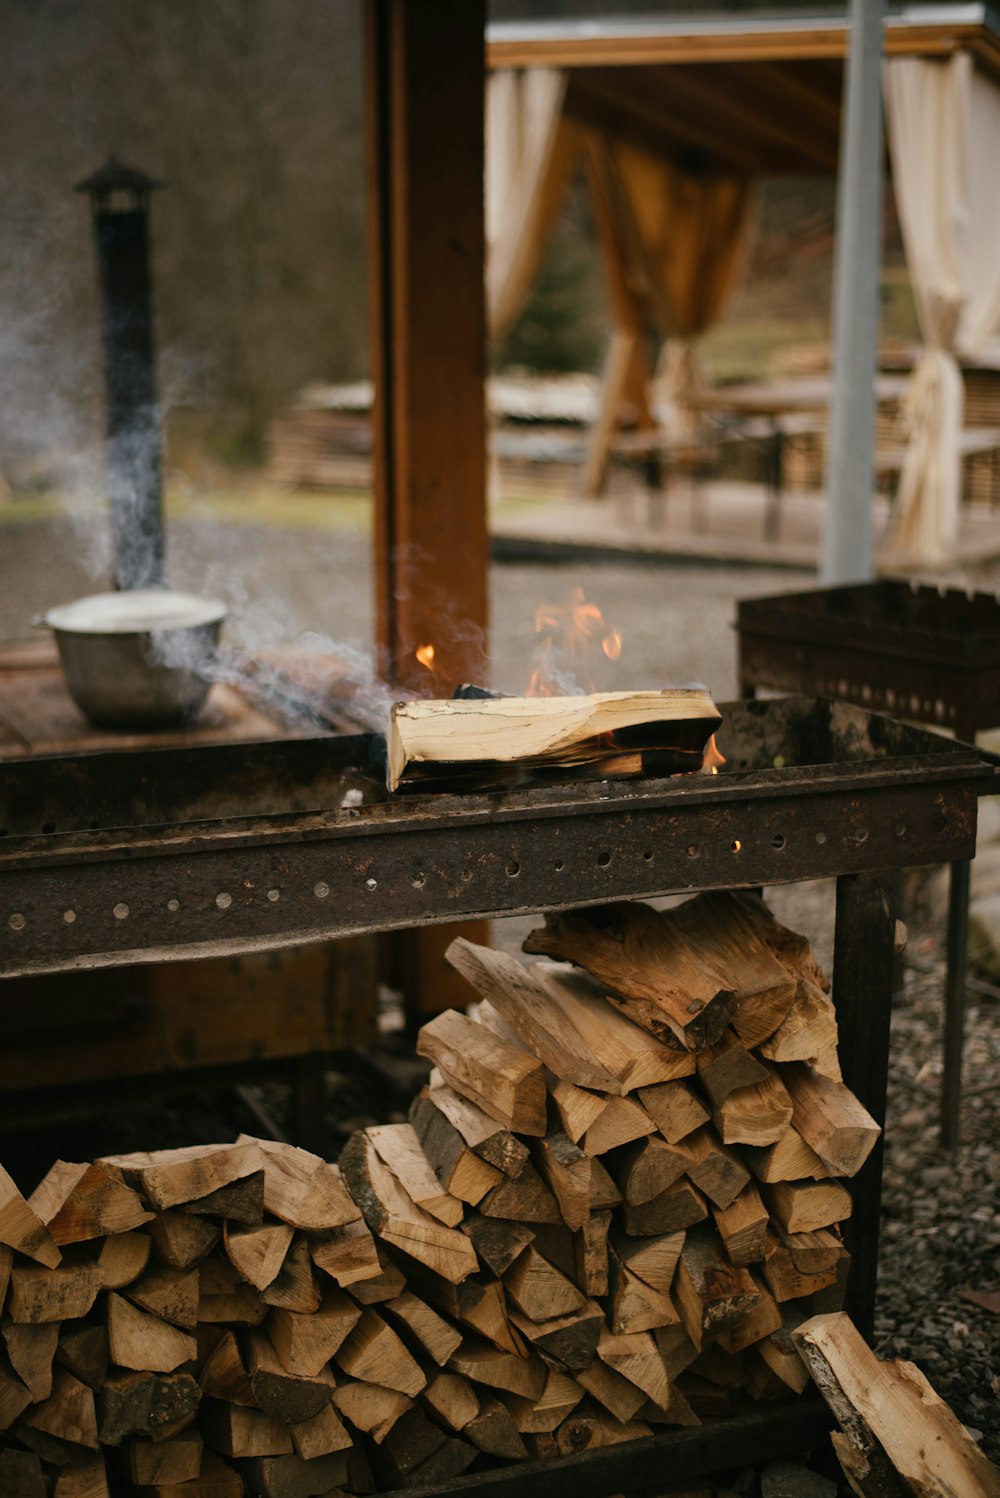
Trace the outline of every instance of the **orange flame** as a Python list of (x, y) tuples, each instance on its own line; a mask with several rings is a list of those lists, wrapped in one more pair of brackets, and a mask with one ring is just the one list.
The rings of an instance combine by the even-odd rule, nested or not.
[(419, 646), (415, 651), (415, 657), (418, 662), (431, 672), (435, 670), (434, 662), (435, 658), (435, 646), (431, 643)]
[(716, 743), (715, 735), (711, 734), (704, 752), (702, 766), (702, 772), (714, 775), (718, 774), (719, 768), (727, 762), (726, 757), (721, 754)]
[(594, 644), (599, 640), (603, 653), (609, 660), (616, 661), (620, 658), (622, 646), (620, 631), (609, 629), (599, 607), (586, 599), (583, 588), (578, 586), (573, 591), (567, 604), (542, 604), (535, 611), (535, 630), (542, 637), (534, 651), (534, 667), (525, 695), (533, 697), (562, 695), (568, 690), (596, 691), (590, 667)]
[(617, 629), (613, 629), (604, 638), (601, 643), (603, 652), (609, 660), (616, 661), (621, 658), (622, 646), (622, 635)]

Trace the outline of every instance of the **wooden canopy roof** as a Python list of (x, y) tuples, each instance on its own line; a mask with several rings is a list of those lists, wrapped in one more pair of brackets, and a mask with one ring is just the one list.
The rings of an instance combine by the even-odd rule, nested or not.
[[(754, 176), (835, 174), (837, 167), (843, 70), (850, 35), (846, 15), (748, 15), (736, 15), (637, 20), (498, 23), (489, 28), (487, 54), (489, 68), (548, 66), (568, 70), (566, 113), (584, 123), (610, 129), (646, 149), (699, 173)], [(883, 30), (886, 56), (945, 57), (969, 49), (981, 64), (1000, 76), (1000, 31), (996, 17), (982, 3), (909, 7), (889, 14)]]

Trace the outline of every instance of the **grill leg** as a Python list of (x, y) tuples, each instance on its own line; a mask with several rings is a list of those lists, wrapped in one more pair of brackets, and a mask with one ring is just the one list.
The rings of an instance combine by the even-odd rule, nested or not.
[[(895, 920), (894, 883), (892, 871), (840, 876), (837, 885), (833, 988), (840, 1035), (840, 1056), (844, 1081), (880, 1125), (884, 1125), (887, 1085)], [(882, 1187), (883, 1142), (881, 1138), (851, 1184), (853, 1215), (845, 1226), (845, 1239), (852, 1255), (845, 1308), (864, 1337), (870, 1338), (873, 1329), (878, 1255), (878, 1232)]]
[(970, 882), (970, 861), (962, 861), (951, 864), (947, 933), (947, 962), (944, 1009), (943, 1064), (940, 1135), (942, 1146), (950, 1151), (957, 1149), (959, 1138), (962, 1083), (966, 981), (968, 909)]

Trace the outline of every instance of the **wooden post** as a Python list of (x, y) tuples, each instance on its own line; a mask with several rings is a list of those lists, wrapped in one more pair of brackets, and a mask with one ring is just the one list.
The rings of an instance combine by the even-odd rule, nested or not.
[[(486, 517), (485, 409), (484, 168), (485, 0), (367, 0), (369, 235), (372, 346), (377, 645), (388, 680), (433, 695), (448, 696), (460, 681), (485, 682), (488, 540)], [(422, 1011), (451, 1006), (461, 983), (443, 961), (443, 949), (457, 933), (450, 928), (424, 928), (395, 943), (398, 983)], [(416, 650), (433, 645), (433, 667), (417, 661)]]

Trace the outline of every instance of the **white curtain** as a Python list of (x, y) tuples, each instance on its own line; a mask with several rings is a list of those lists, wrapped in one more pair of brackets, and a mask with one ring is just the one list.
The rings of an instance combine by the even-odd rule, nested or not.
[(886, 61), (884, 78), (887, 130), (895, 191), (907, 261), (925, 346), (908, 388), (903, 414), (908, 440), (891, 528), (883, 560), (933, 566), (950, 560), (958, 532), (960, 477), (958, 441), (963, 421), (963, 384), (956, 354), (973, 354), (1000, 331), (1000, 87), (975, 68), (970, 54), (960, 53), (945, 61), (903, 58)]
[(486, 147), (487, 301), (491, 335), (499, 339), (511, 326), (526, 300), (559, 209), (578, 147), (578, 131), (563, 115), (567, 76), (559, 70), (539, 68), (523, 71), (505, 70), (492, 73), (487, 86)]

